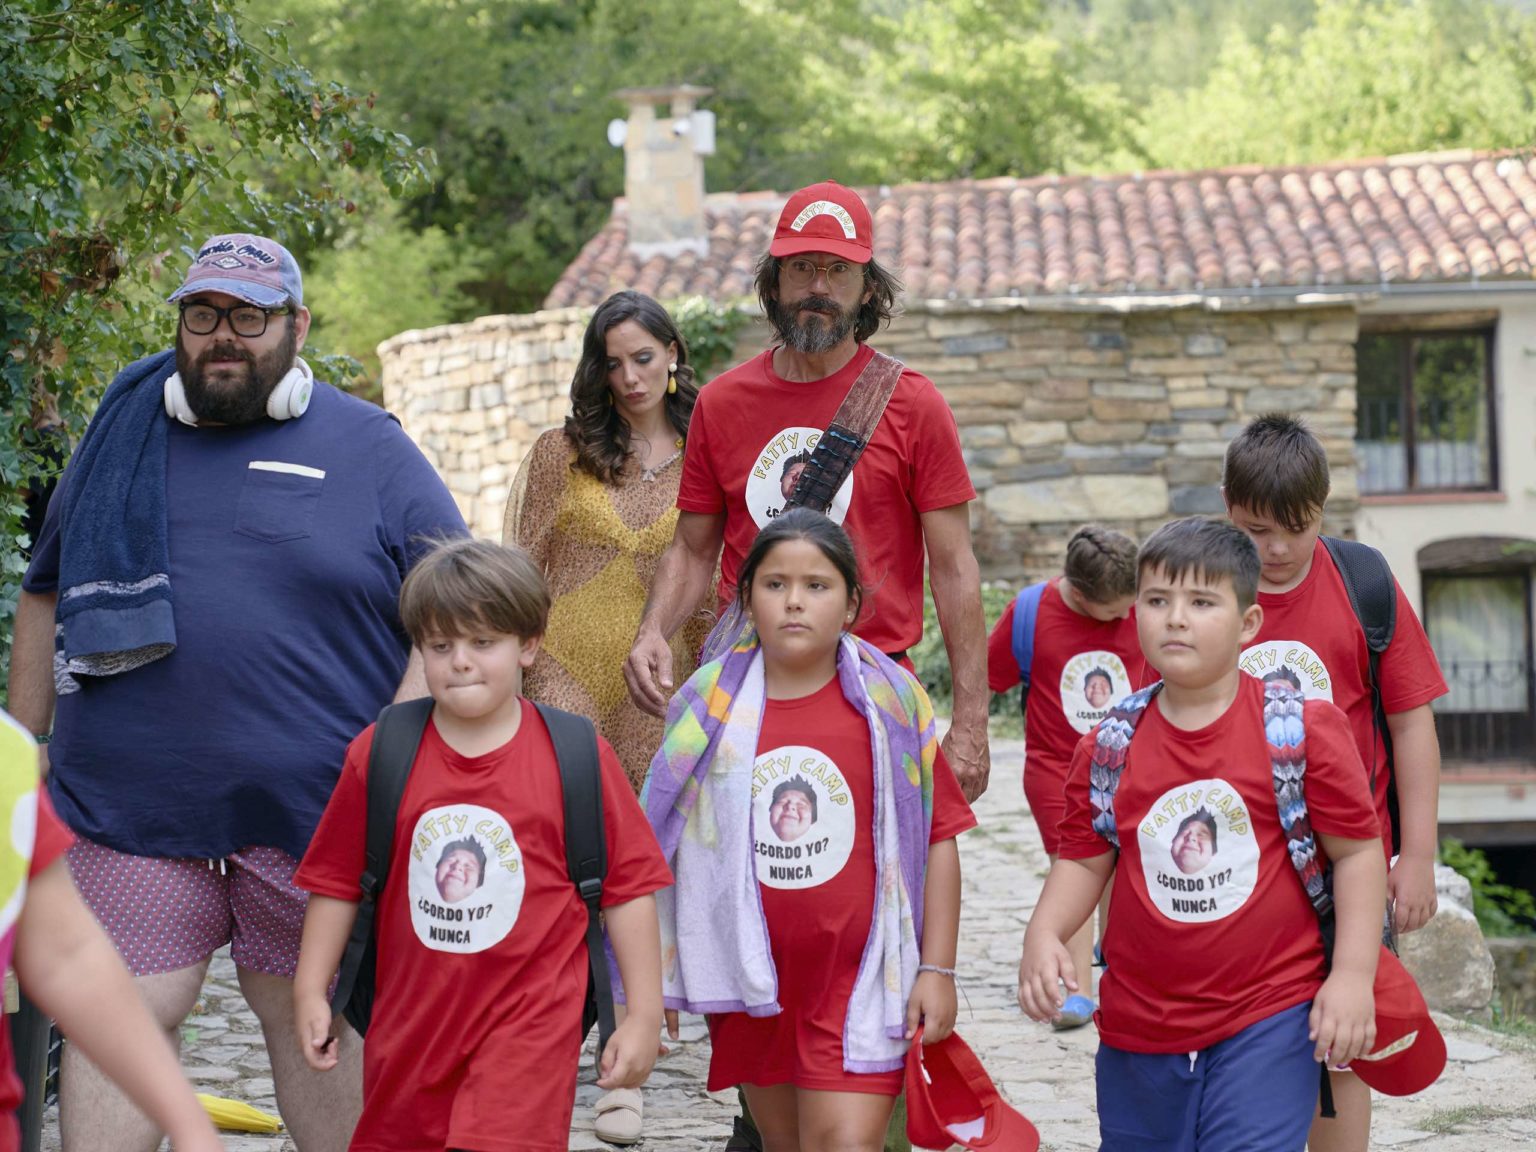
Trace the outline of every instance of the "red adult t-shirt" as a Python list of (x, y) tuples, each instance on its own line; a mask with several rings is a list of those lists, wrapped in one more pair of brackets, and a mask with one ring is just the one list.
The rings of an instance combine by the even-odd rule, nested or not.
[[(461, 756), (429, 724), (400, 806), (389, 877), (379, 899), (376, 1009), (364, 1048), (364, 1111), (350, 1147), (353, 1152), (440, 1152), (445, 1146), (487, 1152), (565, 1152), (579, 1055), (579, 1023), (587, 984), (586, 911), (568, 875), (559, 768), (544, 720), (524, 701), (520, 729), (509, 743), (481, 757)], [(366, 839), (366, 774), (373, 727), (352, 741), (339, 782), (296, 877), (296, 884), (318, 895), (358, 902)], [(599, 737), (602, 801), (608, 860), (602, 903), (607, 908), (639, 898), (672, 883), (656, 841), (609, 745)]]
[[(1073, 611), (1060, 595), (1060, 577), (1050, 580), (1042, 592), (1037, 611), (1029, 693), (1026, 703), (1024, 787), (1048, 852), (1056, 852), (1056, 827), (1064, 808), (1064, 790), (1072, 754), (1078, 740), (1107, 715), (1108, 708), (1146, 682), (1146, 672), (1134, 618), (1102, 622)], [(988, 678), (991, 691), (1003, 692), (1021, 680), (1020, 670), (1012, 649), (1016, 600), (1008, 605), (988, 640)]]
[[(920, 515), (974, 499), (953, 414), (931, 381), (913, 371), (904, 371), (870, 442), (832, 504), (830, 516), (847, 528), (858, 550), (865, 601), (856, 629), (858, 635), (886, 653), (904, 651), (922, 636), (924, 547)], [(772, 349), (719, 376), (701, 391), (691, 420), (677, 507), (684, 512), (726, 515), (719, 593), (722, 610), (734, 596), (737, 571), (754, 538), (782, 509), (796, 473), (785, 474), (809, 454), (875, 350), (863, 344), (847, 366), (825, 379), (809, 382), (787, 382), (772, 370)]]
[[(873, 764), (867, 720), (845, 697), (837, 678), (806, 698), (767, 701), (754, 769), (753, 823), (757, 874), (779, 986), (780, 1015), (756, 1018), (737, 1012), (712, 1018), (712, 1053), (707, 1087), (712, 1091), (743, 1083), (763, 1085), (790, 1083), (806, 1089), (897, 1094), (903, 1073), (850, 1074), (843, 1069), (843, 1032), (850, 999), (872, 925), (876, 878), (874, 843)], [(942, 752), (935, 762), (930, 844), (952, 839), (977, 823)], [(815, 794), (808, 817), (803, 802), (789, 817), (775, 811), (774, 796), (785, 785), (799, 797)]]
[[(1386, 750), (1373, 728), (1369, 672), (1369, 649), (1336, 566), (1321, 539), (1316, 543), (1310, 571), (1296, 587), (1284, 593), (1258, 593), (1264, 616), (1258, 637), (1239, 658), (1242, 669), (1262, 679), (1283, 675), (1310, 699), (1329, 700), (1347, 715), (1362, 760), (1374, 779), (1376, 807), (1385, 845), (1390, 846), (1391, 832), (1387, 804)], [(1385, 711), (1389, 714), (1411, 711), (1447, 693), (1447, 686), (1421, 623), (1401, 587), (1394, 582), (1397, 601), (1394, 639), (1380, 659), (1379, 674)]]
[[(28, 872), (28, 880), (36, 877), (65, 853), (75, 837), (56, 815), (46, 789), (39, 786), (32, 784), (36, 798), (36, 830)], [(23, 1086), (16, 1072), (8, 1020), (0, 1029), (0, 1152), (17, 1152), (20, 1148), (20, 1130), (14, 1111), (23, 1103)], [(0, 939), (0, 972), (10, 966), (15, 943), (16, 923), (21, 907), (12, 910), (11, 926)], [(17, 830), (13, 821), (10, 831), (14, 837)], [(35, 771), (35, 759), (27, 768)]]
[[(1290, 860), (1276, 805), (1272, 769), (1263, 728), (1262, 682), (1243, 675), (1235, 701), (1219, 719), (1197, 731), (1182, 731), (1165, 722), (1155, 697), (1136, 730), (1114, 802), (1120, 851), (1105, 937), (1099, 1030), (1105, 1045), (1145, 1053), (1191, 1052), (1231, 1037), (1250, 1025), (1313, 998), (1326, 974), (1317, 919)], [(1304, 707), (1307, 752), (1305, 788), (1312, 827), (1321, 833), (1354, 840), (1374, 840), (1381, 833), (1352, 737), (1343, 714), (1326, 702), (1308, 701)], [(1102, 855), (1111, 845), (1093, 831), (1088, 775), (1093, 735), (1083, 737), (1074, 754), (1061, 833), (1061, 857), (1079, 859)], [(1173, 857), (1181, 826), (1192, 818), (1214, 821), (1213, 850), (1201, 860)]]

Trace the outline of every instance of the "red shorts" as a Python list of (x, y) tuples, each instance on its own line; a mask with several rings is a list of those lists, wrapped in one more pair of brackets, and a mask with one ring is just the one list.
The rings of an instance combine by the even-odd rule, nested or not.
[(184, 858), (155, 858), (130, 855), (80, 837), (67, 853), (75, 885), (135, 976), (177, 971), (201, 963), (227, 943), (238, 967), (291, 979), (295, 973), (307, 895), (291, 883), (299, 862), (277, 847), (251, 847), (219, 861)]
[(1060, 837), (1058, 830), (1059, 824), (1066, 812), (1065, 780), (1040, 771), (1031, 772), (1026, 769), (1023, 779), (1023, 788), (1029, 809), (1036, 823), (1045, 851), (1053, 857), (1059, 854)]

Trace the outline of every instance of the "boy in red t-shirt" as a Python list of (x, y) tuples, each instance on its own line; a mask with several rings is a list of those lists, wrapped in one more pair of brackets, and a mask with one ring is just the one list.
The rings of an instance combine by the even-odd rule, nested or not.
[[(74, 887), (65, 854), (74, 837), (54, 812), (46, 789), (39, 786), (37, 746), (30, 734), (5, 712), (0, 710), (0, 825), (7, 829), (0, 852), (0, 972), (12, 964), (25, 991), (44, 1013), (56, 1020), (70, 1040), (169, 1136), (177, 1152), (216, 1152), (223, 1146), (183, 1074), (172, 1046), (135, 989), (118, 954)], [(14, 1111), (23, 1101), (23, 1086), (14, 1069), (9, 1027), (0, 1024), (0, 1152), (14, 1152), (22, 1146)]]
[[(541, 716), (520, 698), (522, 674), (534, 659), (550, 607), (545, 582), (524, 552), (487, 542), (462, 539), (443, 544), (417, 563), (401, 589), (401, 620), (420, 653), (435, 706), (400, 804), (391, 871), (379, 898), (375, 1007), (364, 1050), (364, 1110), (350, 1146), (353, 1152), (565, 1152), (581, 1042), (580, 1025), (588, 977), (587, 912), (566, 870), (561, 774)], [(654, 838), (611, 748), (599, 737), (602, 796), (608, 863), (601, 903), (629, 1009), (600, 1058), (600, 1087), (637, 1089), (654, 1065), (661, 1019), (659, 929), (653, 893), (672, 882)], [(342, 775), (295, 880), (310, 893), (295, 984), (296, 1019), (305, 1056), (316, 1069), (334, 1066), (333, 1021), (327, 993), (355, 919), (365, 854), (367, 768), (373, 728), (352, 741)]]
[[(1025, 709), (1026, 744), (1023, 788), (1043, 845), (1053, 863), (1058, 853), (1057, 828), (1065, 809), (1065, 785), (1073, 750), (1082, 734), (1091, 730), (1113, 704), (1144, 683), (1145, 668), (1131, 615), (1135, 595), (1137, 546), (1128, 536), (1096, 524), (1079, 528), (1068, 543), (1062, 574), (1041, 588), (1036, 612)], [(990, 691), (1003, 692), (1020, 682), (1024, 672), (1012, 645), (1018, 600), (1011, 602), (988, 639), (988, 678)], [(1095, 1008), (1090, 987), (1068, 998), (1052, 1025), (1060, 1030), (1083, 1026), (1091, 1021)], [(1077, 971), (1088, 976), (1096, 931), (1091, 916), (1068, 944)]]
[(1116, 879), (1107, 925), (1096, 1072), (1102, 1148), (1107, 1152), (1152, 1146), (1196, 1152), (1258, 1147), (1288, 1152), (1302, 1149), (1319, 1094), (1318, 1060), (1343, 1063), (1370, 1050), (1374, 1035), (1373, 985), (1386, 880), (1377, 819), (1345, 716), (1325, 701), (1305, 702), (1306, 786), (1312, 829), (1333, 870), (1337, 923), (1332, 969), (1327, 971), (1315, 913), (1294, 870), (1278, 812), (1264, 727), (1262, 683), (1237, 669), (1239, 652), (1258, 632), (1264, 612), (1255, 602), (1260, 560), (1248, 537), (1225, 523), (1193, 519), (1167, 524), (1142, 545), (1135, 614), (1143, 654), (1163, 679), (1134, 732), (1112, 806), (1120, 853), (1093, 827), (1096, 805), (1089, 774), (1096, 734), (1084, 736), (1073, 757), (1059, 852), (1025, 936), (1018, 999), (1031, 1018), (1048, 1021), (1060, 1008), (1058, 981), (1075, 990), (1078, 975), (1065, 943), (1087, 917), (1112, 872)]
[[(1332, 700), (1347, 716), (1374, 792), (1385, 852), (1390, 857), (1393, 829), (1388, 807), (1388, 784), (1396, 783), (1400, 855), (1390, 865), (1387, 891), (1397, 932), (1418, 929), (1436, 913), (1437, 900), (1433, 869), (1436, 856), (1440, 754), (1430, 702), (1448, 692), (1438, 662), (1410, 602), (1395, 582), (1396, 618), (1393, 640), (1380, 658), (1378, 676), (1393, 756), (1375, 729), (1370, 682), (1368, 646), (1333, 558), (1319, 538), (1330, 485), (1328, 462), (1322, 445), (1300, 419), (1275, 412), (1255, 418), (1226, 448), (1222, 489), (1230, 520), (1256, 543), (1262, 561), (1258, 600), (1264, 611), (1263, 627), (1243, 652), (1242, 667), (1260, 677), (1286, 676), (1309, 698)], [(1370, 1090), (1351, 1072), (1332, 1074), (1338, 1118), (1315, 1123), (1311, 1141), (1312, 1152), (1367, 1152), (1371, 1110)]]

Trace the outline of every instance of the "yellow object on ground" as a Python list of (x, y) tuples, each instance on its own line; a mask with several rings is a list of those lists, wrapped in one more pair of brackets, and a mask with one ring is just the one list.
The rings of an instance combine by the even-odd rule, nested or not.
[(217, 1128), (224, 1130), (257, 1133), (277, 1133), (283, 1128), (279, 1118), (239, 1101), (198, 1093), (197, 1097)]

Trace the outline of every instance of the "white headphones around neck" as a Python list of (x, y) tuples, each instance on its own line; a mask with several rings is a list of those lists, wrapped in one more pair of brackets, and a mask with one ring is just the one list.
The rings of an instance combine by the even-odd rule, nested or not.
[[(281, 421), (302, 416), (309, 405), (313, 390), (313, 373), (303, 358), (296, 358), (294, 366), (273, 389), (267, 400), (267, 415), (274, 420)], [(179, 373), (173, 373), (166, 381), (164, 387), (164, 402), (166, 413), (186, 425), (196, 425), (199, 421), (187, 401), (184, 386)]]

